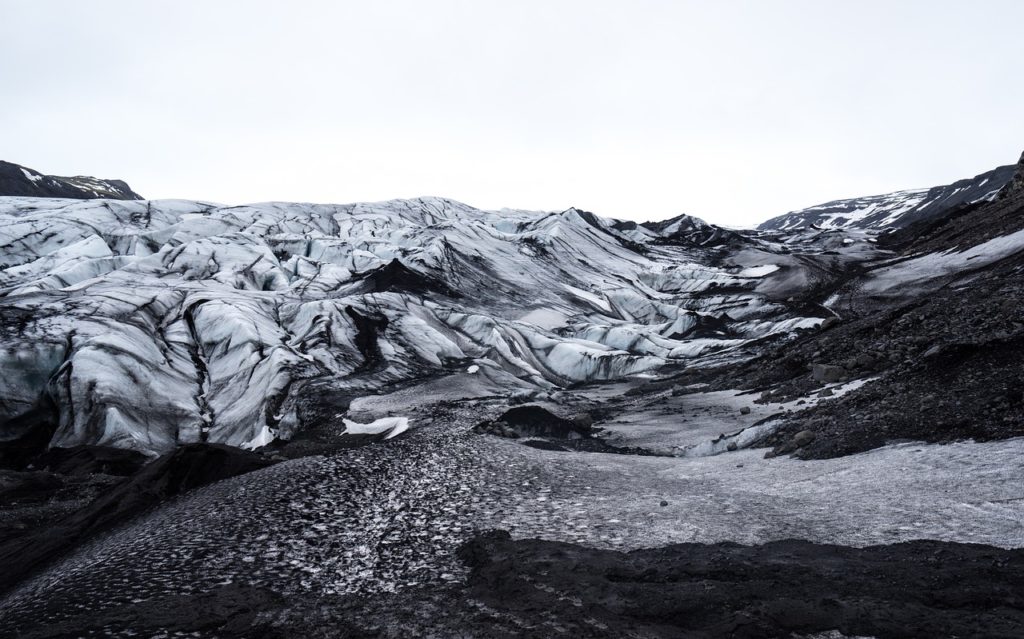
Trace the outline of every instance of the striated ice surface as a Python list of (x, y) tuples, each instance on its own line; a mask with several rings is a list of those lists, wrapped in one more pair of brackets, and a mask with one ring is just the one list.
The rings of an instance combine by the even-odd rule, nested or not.
[(480, 383), (508, 389), (544, 389), (646, 373), (674, 360), (690, 361), (710, 352), (725, 351), (766, 335), (812, 327), (821, 319), (796, 315), (783, 303), (792, 286), (807, 279), (798, 249), (749, 237), (722, 260), (723, 242), (739, 242), (737, 235), (685, 217), (660, 230), (638, 226), (620, 232), (618, 224), (574, 209), (556, 213), (511, 210), (483, 211), (440, 197), (342, 205), (271, 203), (235, 206), (176, 200), (142, 201), (69, 200), (0, 197), (0, 439), (11, 439), (20, 433), (2, 425), (50, 399), (60, 413), (52, 445), (99, 443), (158, 453), (183, 442), (210, 441), (257, 448), (300, 428), (297, 404), (314, 380), (331, 380), (335, 393), (359, 396), (388, 384), (465, 372), (470, 364)]

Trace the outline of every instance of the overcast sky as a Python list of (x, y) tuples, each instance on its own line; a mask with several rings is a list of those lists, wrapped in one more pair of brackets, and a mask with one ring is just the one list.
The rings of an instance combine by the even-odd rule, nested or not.
[(611, 217), (648, 220), (689, 213), (724, 225), (750, 225), (777, 214), (832, 199), (944, 183), (1017, 161), (1024, 144), (1024, 1), (637, 1), (434, 1), (284, 2), (0, 0), (0, 157), (48, 173), (123, 178), (146, 197), (204, 199), (231, 204), (267, 200), (349, 202), (440, 194), (483, 208), (586, 209)]

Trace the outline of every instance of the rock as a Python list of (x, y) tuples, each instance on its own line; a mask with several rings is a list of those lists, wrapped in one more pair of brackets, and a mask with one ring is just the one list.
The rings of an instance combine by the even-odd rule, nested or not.
[(799, 448), (808, 445), (814, 441), (816, 437), (814, 431), (804, 430), (796, 434), (793, 439), (793, 443)]
[(572, 420), (575, 425), (584, 430), (590, 430), (594, 423), (593, 416), (589, 413), (581, 413), (573, 418)]
[(662, 507), (664, 507), (668, 506), (668, 501), (664, 500), (663, 499), (660, 503), (661, 508)]
[(509, 438), (528, 437), (545, 437), (557, 439), (580, 439), (592, 437), (592, 416), (586, 415), (570, 420), (557, 416), (541, 406), (527, 405), (511, 408), (493, 422), (484, 422), (473, 428), (477, 432), (494, 434)]
[(998, 199), (1009, 199), (1016, 194), (1020, 194), (1024, 189), (1024, 152), (1021, 157), (1016, 167), (1015, 173), (1010, 180), (1002, 187), (997, 195)]
[(833, 397), (835, 393), (830, 388), (826, 388), (817, 393), (817, 398), (824, 398)]
[(739, 448), (737, 444), (735, 441), (731, 442), (727, 445), (726, 449), (731, 452), (735, 451)]
[[(797, 448), (792, 440), (790, 440), (773, 448), (771, 452), (771, 457), (780, 457), (794, 452)], [(765, 458), (768, 458), (767, 454)]]
[(751, 408), (748, 406), (742, 406), (739, 411), (741, 415), (747, 415), (751, 413)]
[(790, 454), (808, 445), (815, 440), (815, 432), (808, 430), (802, 430), (794, 435), (791, 439), (775, 447), (765, 455), (765, 458), (777, 457)]
[(840, 366), (825, 364), (812, 364), (812, 376), (815, 381), (826, 383), (833, 383), (841, 381), (846, 376), (846, 370)]
[(876, 364), (875, 358), (866, 353), (862, 353), (856, 356), (855, 361), (857, 365), (863, 368), (873, 368)]

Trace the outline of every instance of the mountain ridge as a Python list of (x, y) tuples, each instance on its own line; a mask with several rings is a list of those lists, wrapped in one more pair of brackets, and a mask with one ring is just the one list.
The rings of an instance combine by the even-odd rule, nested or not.
[(904, 227), (922, 220), (940, 217), (945, 213), (959, 206), (994, 198), (1016, 173), (1017, 165), (1004, 165), (970, 178), (961, 179), (946, 185), (896, 191), (888, 193), (840, 199), (789, 212), (766, 220), (757, 226), (757, 230), (782, 231), (815, 226), (823, 228), (853, 228), (881, 230)]
[(21, 165), (5, 161), (0, 161), (0, 196), (42, 197), (80, 199), (143, 200), (142, 196), (132, 190), (124, 180), (102, 179), (89, 176), (74, 176), (68, 177), (47, 175)]
[[(1019, 582), (1024, 537), (1019, 480), (1024, 441), (1024, 162), (995, 198), (966, 202), (891, 231), (846, 227), (728, 231), (686, 215), (646, 226), (608, 219), (574, 208), (558, 212), (480, 210), (443, 197), (338, 205), (277, 203), (225, 206), (186, 200), (133, 201), (0, 197), (0, 491), (0, 593), (0, 635), (41, 637), (181, 632), (252, 636), (334, 636), (323, 628), (399, 629), (384, 636), (531, 636), (566, 634), (616, 638), (658, 619), (652, 638), (696, 630), (710, 636), (825, 636), (878, 634), (883, 621), (895, 636), (933, 637), (964, 616), (963, 632), (1019, 637), (1024, 611), (1004, 586)], [(862, 603), (900, 560), (920, 569), (865, 615)], [(692, 593), (721, 593), (723, 565), (744, 592), (701, 599)], [(921, 593), (914, 619), (907, 618), (906, 588)], [(711, 606), (724, 615), (692, 615)]]
[[(857, 305), (905, 297), (904, 288), (924, 290), (946, 273), (982, 268), (1018, 248), (1017, 187), (1007, 187), (1004, 205), (989, 199), (962, 207), (913, 237), (858, 228), (800, 228), (774, 232), (728, 230), (684, 214), (658, 223), (631, 224), (572, 208), (559, 212), (478, 209), (454, 200), (434, 197), (339, 205), (273, 202), (229, 207), (188, 200), (108, 201), (0, 197), (0, 308), (4, 348), (0, 350), (0, 440), (120, 446), (155, 455), (182, 443), (209, 442), (257, 448), (296, 435), (322, 410), (310, 384), (330, 383), (343, 395), (435, 376), (466, 375), (482, 390), (533, 393), (745, 358), (748, 345), (787, 339), (842, 316), (833, 300), (851, 280), (872, 288), (873, 296), (847, 295)], [(923, 270), (878, 267), (911, 250)]]

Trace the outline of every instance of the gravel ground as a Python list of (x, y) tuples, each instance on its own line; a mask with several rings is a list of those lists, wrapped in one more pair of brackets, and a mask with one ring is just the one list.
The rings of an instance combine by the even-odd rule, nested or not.
[[(500, 438), (473, 434), (469, 429), (483, 417), (498, 413), (497, 404), (438, 408), (431, 424), (424, 420), (407, 436), (372, 446), (290, 461), (196, 490), (94, 540), (49, 567), (0, 602), (0, 635), (9, 636), (28, 629), (65, 628), (103, 612), (165, 596), (209, 592), (231, 585), (266, 589), (290, 599), (383, 596), (409, 589), (441, 588), (463, 582), (467, 572), (454, 550), (482, 530), (501, 527), (516, 537), (577, 542), (598, 548), (632, 549), (678, 542), (759, 542), (788, 538), (859, 546), (923, 538), (1024, 547), (1024, 493), (1018, 481), (1024, 471), (1024, 439), (942, 445), (903, 444), (837, 459), (806, 461), (787, 458), (763, 459), (763, 450), (745, 450), (697, 459), (543, 451)], [(92, 631), (93, 636), (127, 635), (128, 628), (115, 623)]]

